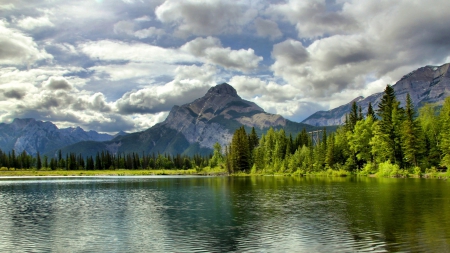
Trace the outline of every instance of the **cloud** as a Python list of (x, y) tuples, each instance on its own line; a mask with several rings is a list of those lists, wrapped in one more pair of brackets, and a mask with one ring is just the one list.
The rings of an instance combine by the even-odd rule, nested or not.
[(239, 76), (234, 76), (229, 82), (238, 92), (242, 97), (258, 104), (268, 112), (282, 115), (289, 119), (297, 121), (302, 120), (313, 112), (319, 110), (328, 109), (327, 104), (316, 101), (299, 97), (301, 91), (296, 87), (288, 84), (280, 85), (273, 81), (267, 80), (263, 80), (257, 77)]
[(255, 21), (256, 28), (257, 32), (258, 35), (262, 37), (268, 37), (272, 40), (276, 39), (282, 36), (282, 33), (278, 27), (277, 23), (271, 20), (267, 20), (259, 18), (258, 17)]
[(162, 86), (150, 87), (145, 88), (135, 91), (125, 93), (121, 98), (116, 101), (116, 107), (119, 113), (126, 115), (133, 114), (158, 113), (158, 112), (170, 110), (174, 105), (181, 105), (190, 102), (206, 93), (206, 92), (211, 86), (215, 84), (215, 75), (216, 71), (213, 66), (205, 65), (201, 67), (193, 65), (191, 66), (180, 66), (175, 70), (176, 74), (174, 80)]
[(103, 75), (107, 75), (106, 79), (113, 81), (117, 81), (131, 79), (140, 79), (138, 78), (150, 79), (155, 78), (162, 75), (168, 76), (172, 76), (175, 69), (176, 69), (177, 65), (172, 64), (158, 63), (148, 63), (131, 62), (124, 64), (114, 64), (90, 67), (89, 70), (95, 71), (95, 75), (101, 78)]
[(11, 3), (7, 4), (4, 4), (0, 5), (0, 10), (11, 10), (15, 9), (15, 5)]
[(301, 42), (290, 39), (289, 40), (273, 45), (272, 57), (277, 60), (276, 64), (279, 64), (283, 66), (287, 66), (298, 65), (303, 63), (307, 61), (309, 57), (309, 53), (303, 46)]
[(55, 77), (53, 76), (43, 83), (43, 87), (50, 90), (70, 90), (73, 88), (71, 84), (63, 77)]
[(189, 0), (185, 1), (167, 0), (156, 8), (155, 12), (156, 16), (161, 22), (176, 25), (176, 35), (183, 37), (187, 37), (191, 35), (207, 36), (209, 35), (228, 34), (241, 33), (242, 27), (256, 17), (257, 11), (252, 9), (248, 9), (243, 5), (236, 2), (222, 1), (213, 0), (199, 1)]
[[(320, 28), (320, 21), (316, 33), (309, 29), (302, 24), (303, 17), (302, 10), (316, 9), (317, 13), (326, 11), (320, 15), (327, 15), (328, 11), (323, 10), (323, 2), (306, 1), (296, 7), (290, 2), (273, 7), (279, 11), (283, 10), (291, 21), (296, 17), (298, 21), (297, 28), (301, 42), (292, 39), (273, 45), (272, 56), (275, 62), (270, 67), (275, 77), (282, 78), (285, 82), (298, 88), (300, 97), (329, 98), (328, 104), (332, 105), (345, 104), (348, 97), (340, 94), (352, 94), (352, 98), (367, 93), (363, 90), (376, 80), (396, 81), (407, 72), (428, 64), (440, 64), (444, 63), (449, 54), (441, 53), (450, 51), (450, 46), (447, 42), (450, 38), (450, 30), (444, 23), (450, 22), (450, 18), (442, 9), (450, 6), (448, 2), (442, 0), (440, 9), (430, 5), (423, 5), (419, 2), (401, 1), (392, 2), (388, 1), (348, 1), (342, 4), (342, 8), (335, 13), (349, 22), (340, 22), (326, 27), (337, 28), (333, 33)], [(303, 45), (304, 37), (323, 36)], [(348, 29), (344, 29), (348, 24), (352, 24)], [(314, 22), (305, 22), (312, 26)]]
[(279, 15), (282, 19), (286, 20), (292, 24), (295, 25), (298, 32), (298, 36), (302, 38), (311, 38), (320, 37), (325, 35), (342, 34), (347, 34), (358, 30), (359, 28), (358, 23), (354, 20), (352, 16), (346, 14), (341, 11), (331, 11), (327, 10), (326, 0), (290, 0), (283, 4), (275, 4), (269, 7), (269, 12)]
[(114, 33), (118, 34), (123, 33), (127, 34), (132, 35), (134, 31), (134, 23), (130, 21), (120, 21), (114, 24)]
[(264, 59), (260, 56), (255, 55), (254, 50), (250, 49), (231, 50), (231, 48), (223, 48), (219, 39), (211, 37), (205, 38), (197, 38), (185, 44), (181, 47), (181, 50), (188, 52), (195, 56), (199, 57), (203, 59), (208, 63), (211, 63), (219, 65), (227, 69), (231, 69), (240, 71), (245, 72), (256, 69), (258, 66), (259, 62)]
[(6, 98), (13, 98), (19, 100), (20, 100), (25, 96), (26, 92), (24, 90), (18, 89), (12, 89), (8, 90), (5, 91), (1, 90), (0, 90)]
[(22, 33), (16, 30), (7, 27), (5, 21), (0, 20), (0, 65), (31, 65), (40, 60), (50, 60), (54, 58), (43, 49), (39, 49), (37, 44), (34, 42), (33, 38), (29, 37)]
[(78, 47), (82, 52), (93, 59), (97, 59), (105, 61), (121, 61), (144, 62), (172, 63), (183, 62), (196, 62), (197, 60), (192, 56), (179, 50), (175, 49), (166, 48), (150, 45), (144, 43), (134, 42), (129, 43), (115, 40), (101, 40), (99, 41), (92, 41), (80, 44)]
[(22, 28), (26, 30), (32, 30), (39, 27), (54, 27), (55, 25), (50, 21), (48, 16), (47, 15), (36, 18), (31, 17), (27, 17), (18, 21), (17, 24), (20, 28)]
[(141, 39), (152, 37), (158, 37), (166, 34), (164, 30), (162, 29), (158, 29), (154, 27), (150, 27), (146, 29), (142, 29), (134, 32), (133, 35), (138, 38)]

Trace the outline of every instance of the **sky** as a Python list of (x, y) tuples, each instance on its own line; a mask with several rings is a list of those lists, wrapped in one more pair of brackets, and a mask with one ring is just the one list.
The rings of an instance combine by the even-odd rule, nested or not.
[(134, 132), (144, 130), (165, 119), (173, 106), (188, 103), (204, 95), (210, 87), (225, 82), (231, 84), (242, 98), (256, 103), (268, 112), (279, 114), (291, 120), (299, 122), (318, 110), (328, 110), (347, 103), (358, 96), (367, 96), (383, 90), (387, 84), (393, 84), (404, 75), (424, 65), (441, 65), (450, 61), (450, 0), (289, 0), (283, 1), (237, 0), (233, 1), (203, 0), (0, 0), (0, 122), (9, 123), (15, 118), (33, 118), (54, 123), (61, 128), (79, 126), (86, 130), (113, 133), (120, 131)]

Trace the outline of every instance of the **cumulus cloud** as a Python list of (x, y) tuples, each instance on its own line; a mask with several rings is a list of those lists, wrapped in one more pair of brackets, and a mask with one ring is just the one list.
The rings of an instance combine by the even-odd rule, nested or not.
[(141, 39), (152, 37), (157, 37), (161, 36), (165, 34), (165, 32), (163, 29), (159, 29), (154, 27), (150, 27), (146, 29), (142, 29), (134, 32), (133, 35), (138, 38)]
[(90, 67), (89, 70), (94, 70), (97, 76), (107, 75), (109, 80), (113, 81), (117, 81), (131, 79), (138, 79), (142, 78), (147, 79), (151, 79), (161, 75), (168, 76), (172, 76), (175, 69), (176, 69), (177, 65), (172, 64), (158, 63), (148, 63), (131, 62), (124, 64), (113, 64), (97, 66)]
[(129, 43), (120, 41), (110, 40), (102, 40), (98, 41), (92, 41), (81, 44), (78, 46), (81, 51), (93, 59), (98, 59), (106, 61), (121, 61), (144, 62), (172, 63), (183, 62), (196, 62), (197, 60), (192, 56), (177, 49), (165, 48), (137, 42), (133, 42)]
[(157, 7), (155, 11), (156, 17), (162, 22), (176, 25), (176, 35), (183, 37), (187, 37), (191, 35), (197, 35), (204, 36), (231, 33), (241, 33), (242, 27), (256, 17), (257, 11), (252, 9), (248, 9), (243, 5), (236, 2), (213, 0), (200, 1), (190, 0), (185, 1), (167, 0)]
[(307, 50), (303, 46), (301, 42), (290, 39), (286, 40), (286, 41), (273, 45), (272, 57), (277, 60), (276, 64), (279, 64), (283, 66), (289, 66), (302, 64), (308, 60), (309, 54)]
[(47, 15), (36, 18), (30, 17), (28, 17), (24, 18), (18, 21), (17, 24), (20, 28), (22, 28), (26, 30), (32, 30), (39, 27), (53, 27), (54, 25), (49, 19), (49, 18)]
[(233, 50), (230, 48), (223, 48), (221, 43), (219, 39), (211, 37), (205, 38), (197, 38), (187, 43), (181, 47), (181, 50), (191, 53), (195, 56), (203, 58), (206, 62), (216, 64), (228, 69), (238, 70), (246, 72), (257, 68), (259, 63), (264, 59), (260, 56), (255, 55), (254, 50), (250, 49), (245, 50), (243, 49), (237, 50)]
[[(337, 22), (338, 27), (333, 33), (320, 29), (320, 21), (316, 33), (301, 24), (302, 16), (298, 14), (304, 9), (312, 9), (321, 10), (324, 3), (320, 1), (308, 1), (295, 7), (291, 1), (271, 8), (280, 11), (284, 11), (294, 24), (294, 18), (299, 22), (297, 26), (300, 38), (329, 34), (325, 37), (316, 39), (305, 47), (300, 41), (288, 40), (273, 46), (272, 56), (275, 62), (271, 65), (271, 69), (276, 77), (283, 78), (285, 82), (299, 88), (302, 97), (312, 96), (318, 98), (334, 97), (329, 100), (329, 104), (343, 104), (348, 96), (339, 94), (352, 94), (353, 98), (366, 92), (362, 91), (372, 83), (380, 83), (366, 80), (381, 80), (394, 82), (407, 72), (424, 65), (444, 63), (448, 55), (439, 52), (448, 52), (450, 46), (447, 42), (449, 38), (450, 31), (448, 27), (441, 25), (450, 21), (443, 8), (436, 8), (432, 5), (423, 5), (418, 2), (404, 1), (398, 1), (394, 3), (389, 1), (349, 1), (344, 3), (341, 10), (335, 14), (355, 25), (345, 29), (347, 22)], [(443, 1), (440, 7), (450, 7), (449, 3)], [(315, 22), (305, 22), (311, 25)]]
[(34, 42), (33, 38), (29, 37), (22, 33), (14, 29), (8, 28), (5, 21), (0, 20), (0, 65), (29, 65), (33, 64), (37, 61), (42, 60), (49, 60), (53, 58), (52, 55), (48, 54), (44, 49), (39, 49), (37, 44)]
[(255, 21), (256, 28), (257, 32), (258, 35), (262, 37), (268, 37), (272, 40), (273, 40), (282, 36), (282, 33), (278, 27), (277, 23), (271, 20), (266, 20), (261, 18), (257, 18)]
[(53, 76), (43, 83), (43, 87), (50, 90), (70, 90), (73, 88), (71, 84), (63, 77), (55, 77)]
[(273, 13), (278, 15), (292, 24), (295, 25), (298, 32), (298, 36), (310, 38), (318, 37), (329, 34), (346, 34), (359, 29), (358, 23), (354, 19), (353, 17), (341, 11), (331, 11), (327, 10), (326, 0), (290, 0), (282, 4), (276, 4), (269, 7), (269, 12)]
[(134, 30), (134, 23), (130, 21), (120, 21), (116, 23), (115, 23), (113, 28), (115, 33), (118, 34), (122, 33), (129, 34), (129, 35), (133, 34)]
[(239, 76), (235, 76), (228, 82), (234, 87), (243, 98), (253, 101), (269, 112), (282, 115), (289, 119), (297, 121), (301, 120), (308, 116), (313, 112), (320, 110), (327, 109), (328, 105), (325, 103), (321, 103), (312, 99), (304, 98), (300, 98), (301, 91), (296, 87), (288, 84), (280, 85), (273, 81), (267, 80), (263, 80), (257, 77)]
[(179, 105), (190, 102), (199, 97), (205, 94), (210, 87), (215, 84), (215, 75), (216, 71), (213, 66), (205, 65), (201, 67), (193, 65), (191, 66), (180, 66), (175, 70), (176, 74), (174, 80), (164, 85), (144, 88), (139, 90), (125, 93), (120, 99), (116, 101), (116, 107), (119, 113), (126, 115), (128, 114), (143, 113), (157, 113), (163, 111), (167, 111), (171, 109), (173, 105)]
[(6, 98), (12, 98), (20, 100), (25, 96), (26, 92), (24, 90), (18, 89), (11, 89), (9, 90), (0, 90)]

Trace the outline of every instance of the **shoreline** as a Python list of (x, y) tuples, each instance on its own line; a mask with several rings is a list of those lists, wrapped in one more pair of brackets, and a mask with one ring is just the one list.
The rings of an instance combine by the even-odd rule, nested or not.
[(407, 176), (397, 177), (380, 177), (374, 174), (367, 175), (349, 174), (344, 175), (342, 174), (326, 174), (322, 172), (305, 174), (289, 173), (280, 173), (270, 174), (258, 173), (254, 174), (250, 173), (237, 173), (229, 175), (226, 171), (213, 170), (199, 171), (192, 169), (188, 170), (91, 170), (74, 170), (70, 171), (62, 170), (57, 170), (53, 171), (47, 170), (0, 170), (0, 179), (40, 178), (70, 178), (103, 177), (162, 177), (167, 176), (171, 177), (176, 176), (188, 177), (215, 176), (229, 176), (233, 177), (240, 176), (295, 176), (306, 177), (310, 176), (317, 177), (343, 177), (352, 176), (378, 178), (412, 178), (435, 179), (447, 180), (450, 176), (449, 174), (444, 172), (416, 175), (411, 174)]

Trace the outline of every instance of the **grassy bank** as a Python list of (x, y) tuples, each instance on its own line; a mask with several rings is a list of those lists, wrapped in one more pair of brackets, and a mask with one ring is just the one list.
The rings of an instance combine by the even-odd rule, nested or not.
[(222, 171), (210, 170), (198, 170), (194, 169), (184, 170), (122, 170), (71, 170), (70, 171), (64, 170), (0, 170), (0, 177), (25, 176), (131, 176), (154, 175), (221, 175), (226, 174)]
[[(132, 176), (155, 175), (202, 175), (223, 176), (229, 174), (222, 168), (218, 167), (214, 168), (206, 167), (201, 169), (177, 170), (126, 170), (122, 169), (114, 170), (35, 170), (20, 170), (12, 169), (8, 170), (0, 169), (0, 177), (34, 176)], [(402, 173), (380, 173), (368, 174), (360, 172), (356, 173), (351, 173), (344, 170), (334, 170), (330, 169), (325, 171), (312, 172), (304, 173), (300, 171), (297, 171), (293, 173), (268, 173), (264, 171), (261, 171), (249, 173), (241, 172), (234, 173), (230, 176), (307, 176), (330, 177), (342, 177), (355, 175), (359, 176), (378, 177), (426, 178), (446, 179), (450, 178), (450, 173), (448, 172), (427, 171), (428, 173), (416, 174), (404, 172)]]

